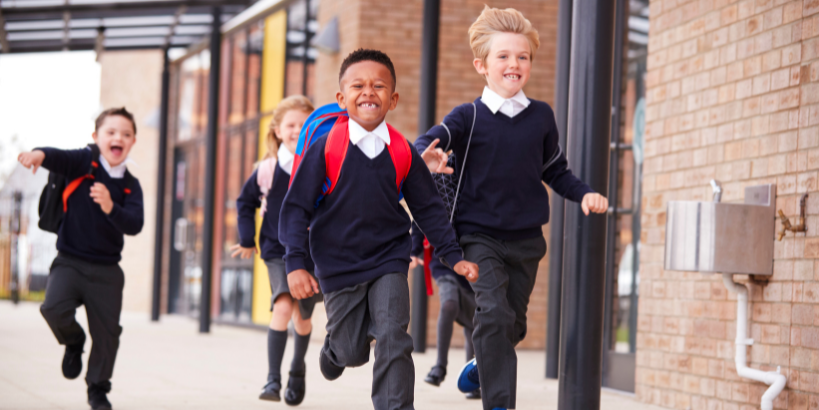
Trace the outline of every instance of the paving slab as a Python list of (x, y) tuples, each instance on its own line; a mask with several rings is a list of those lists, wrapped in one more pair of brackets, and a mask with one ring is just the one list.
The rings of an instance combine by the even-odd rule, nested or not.
[[(286, 404), (260, 401), (256, 398), (267, 377), (266, 332), (227, 325), (213, 325), (211, 334), (199, 334), (197, 320), (173, 315), (163, 316), (159, 323), (151, 322), (145, 313), (123, 312), (121, 323), (124, 328), (109, 397), (116, 410), (145, 409), (286, 409)], [(58, 345), (34, 303), (14, 305), (7, 301), (0, 301), (0, 409), (28, 410), (45, 409), (87, 410), (85, 384), (82, 378), (67, 381), (61, 374), (60, 366), (64, 349)], [(341, 378), (332, 382), (324, 380), (318, 369), (318, 355), (323, 328), (316, 327), (307, 358), (307, 396), (300, 409), (371, 409), (370, 395), (372, 365), (347, 369)], [(438, 389), (423, 382), (423, 377), (435, 362), (436, 349), (428, 349), (426, 354), (413, 354), (416, 366), (415, 392), (417, 409), (481, 409), (480, 401), (468, 401), (455, 389), (455, 379), (464, 353), (462, 349), (451, 349), (449, 376)], [(544, 379), (545, 357), (543, 352), (520, 350), (519, 354), (518, 409), (557, 409), (557, 382)], [(659, 410), (659, 407), (637, 402), (632, 396), (604, 390), (601, 406), (602, 410)], [(77, 320), (87, 329), (84, 310), (80, 307)], [(292, 347), (292, 338), (285, 354), (285, 375)], [(84, 350), (90, 351), (90, 338)], [(87, 353), (82, 357), (87, 362)]]

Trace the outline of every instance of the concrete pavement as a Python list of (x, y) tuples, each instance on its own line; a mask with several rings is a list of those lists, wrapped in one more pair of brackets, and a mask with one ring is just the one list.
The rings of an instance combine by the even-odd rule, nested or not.
[[(164, 316), (159, 323), (150, 323), (147, 314), (125, 312), (122, 316), (123, 334), (109, 398), (117, 410), (140, 409), (286, 409), (285, 404), (259, 401), (257, 397), (266, 377), (266, 333), (256, 330), (215, 324), (210, 335), (197, 334), (197, 321), (177, 316)], [(7, 301), (0, 301), (0, 409), (28, 410), (39, 409), (87, 410), (84, 378), (69, 380), (62, 378), (60, 366), (64, 349), (59, 346), (41, 316), (37, 304), (25, 303), (15, 306)], [(372, 377), (371, 365), (347, 370), (341, 378), (333, 382), (325, 381), (318, 370), (319, 333), (323, 334), (323, 328), (316, 327), (307, 359), (307, 396), (300, 409), (372, 409), (369, 396)], [(416, 374), (416, 409), (481, 409), (480, 401), (467, 401), (455, 388), (455, 377), (462, 361), (463, 349), (451, 349), (449, 377), (439, 389), (426, 384), (422, 380), (435, 361), (435, 349), (429, 349), (426, 354), (415, 354)], [(544, 352), (519, 351), (518, 409), (557, 409), (557, 382), (544, 380)], [(603, 410), (655, 410), (659, 407), (638, 403), (630, 396), (604, 391), (602, 405)], [(80, 308), (77, 316), (87, 332), (84, 309)], [(285, 356), (285, 375), (292, 346), (292, 338)], [(85, 350), (90, 352), (90, 337)], [(87, 352), (82, 357), (87, 364)]]

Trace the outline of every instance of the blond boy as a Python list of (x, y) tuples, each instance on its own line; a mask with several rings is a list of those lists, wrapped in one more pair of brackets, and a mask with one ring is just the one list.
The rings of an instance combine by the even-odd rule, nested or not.
[(476, 296), (475, 330), (472, 336), (476, 358), (465, 366), (458, 379), (458, 386), (464, 393), (480, 387), (484, 410), (513, 409), (516, 404), (517, 360), (514, 347), (526, 336), (526, 314), (530, 297), (535, 283), (538, 264), (547, 251), (541, 227), (549, 221), (549, 200), (544, 181), (556, 192), (569, 200), (580, 203), (585, 214), (606, 212), (608, 201), (572, 175), (558, 141), (558, 134), (552, 109), (547, 103), (527, 98), (522, 90), (530, 77), (533, 58), (539, 46), (538, 33), (521, 13), (513, 9), (500, 10), (487, 7), (468, 31), (476, 70), (487, 81), (482, 96), (473, 102), (456, 107), (443, 121), (416, 140), (415, 144), (431, 171), (451, 173), (455, 170), (446, 166), (447, 152), (451, 150), (455, 156), (460, 187), (454, 224), (466, 259), (479, 265), (481, 275), (473, 286)]

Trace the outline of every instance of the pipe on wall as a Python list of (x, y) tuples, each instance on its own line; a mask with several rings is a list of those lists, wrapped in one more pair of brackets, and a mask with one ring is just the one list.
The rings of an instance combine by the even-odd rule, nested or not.
[(773, 410), (773, 402), (782, 391), (786, 384), (786, 377), (779, 373), (779, 366), (776, 372), (767, 372), (751, 368), (747, 366), (747, 351), (746, 346), (753, 344), (753, 339), (747, 338), (748, 306), (748, 290), (746, 286), (733, 281), (733, 275), (729, 273), (723, 273), (723, 281), (726, 288), (737, 293), (737, 319), (735, 363), (738, 375), (741, 377), (762, 382), (770, 386), (763, 395), (761, 399), (761, 410)]

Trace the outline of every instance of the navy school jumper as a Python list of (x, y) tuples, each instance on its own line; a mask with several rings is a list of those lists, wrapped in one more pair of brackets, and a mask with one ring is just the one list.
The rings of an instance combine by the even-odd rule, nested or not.
[[(331, 292), (370, 281), (386, 274), (398, 272), (406, 275), (409, 267), (411, 247), (410, 229), (411, 223), (409, 216), (399, 202), (395, 168), (387, 148), (372, 160), (351, 142), (336, 186), (331, 194), (319, 200), (325, 180), (325, 135), (315, 141), (307, 151), (296, 173), (281, 210), (279, 230), (279, 239), (286, 247), (285, 259), (287, 272), (304, 269), (309, 247), (316, 265), (316, 275), (324, 292)], [(445, 209), (423, 160), (415, 150), (411, 148), (412, 162), (402, 189), (406, 202), (415, 219), (437, 250), (436, 254), (452, 266), (464, 259), (452, 228), (447, 219)]]
[[(124, 235), (136, 235), (141, 231), (144, 222), (143, 207), (143, 194), (138, 180), (132, 176), (118, 179), (111, 178), (101, 164), (96, 170), (94, 179), (85, 179), (68, 199), (68, 207), (58, 232), (57, 248), (59, 252), (96, 264), (109, 265), (117, 264), (121, 259), (121, 253), (124, 243)], [(91, 166), (92, 154), (89, 148), (74, 150), (61, 150), (53, 148), (35, 148), (45, 153), (45, 158), (42, 167), (54, 173), (63, 175), (70, 181), (87, 174)], [(101, 208), (90, 196), (90, 188), (96, 182), (103, 183), (109, 191), (114, 204), (111, 213), (106, 215)], [(126, 188), (131, 190), (130, 194), (125, 193)], [(131, 186), (126, 186), (130, 178)], [(92, 160), (99, 162), (99, 157)]]
[[(502, 240), (522, 240), (542, 236), (541, 226), (549, 222), (549, 197), (543, 181), (564, 198), (580, 203), (584, 195), (593, 192), (591, 188), (572, 174), (564, 154), (558, 145), (558, 132), (551, 107), (545, 102), (532, 100), (529, 106), (512, 118), (499, 112), (495, 114), (478, 97), (475, 101), (477, 113), (455, 217), (454, 224), (459, 236), (480, 233)], [(446, 151), (452, 150), (458, 159), (464, 158), (473, 118), (473, 105), (468, 103), (455, 108), (443, 119), (446, 126), (438, 125), (416, 139), (415, 146), (422, 153), (434, 139), (440, 139), (438, 146)]]
[[(263, 217), (259, 237), (260, 258), (266, 261), (283, 258), (285, 254), (285, 248), (279, 241), (278, 229), (280, 212), (284, 198), (287, 192), (290, 177), (277, 162), (273, 180), (273, 184), (267, 195), (267, 210)], [(256, 211), (261, 205), (261, 199), (263, 195), (257, 181), (257, 171), (254, 171), (245, 183), (237, 200), (238, 226), (240, 245), (246, 248), (252, 248), (256, 246), (255, 240), (256, 226)], [(313, 270), (313, 263), (309, 256), (304, 260), (308, 270)]]

